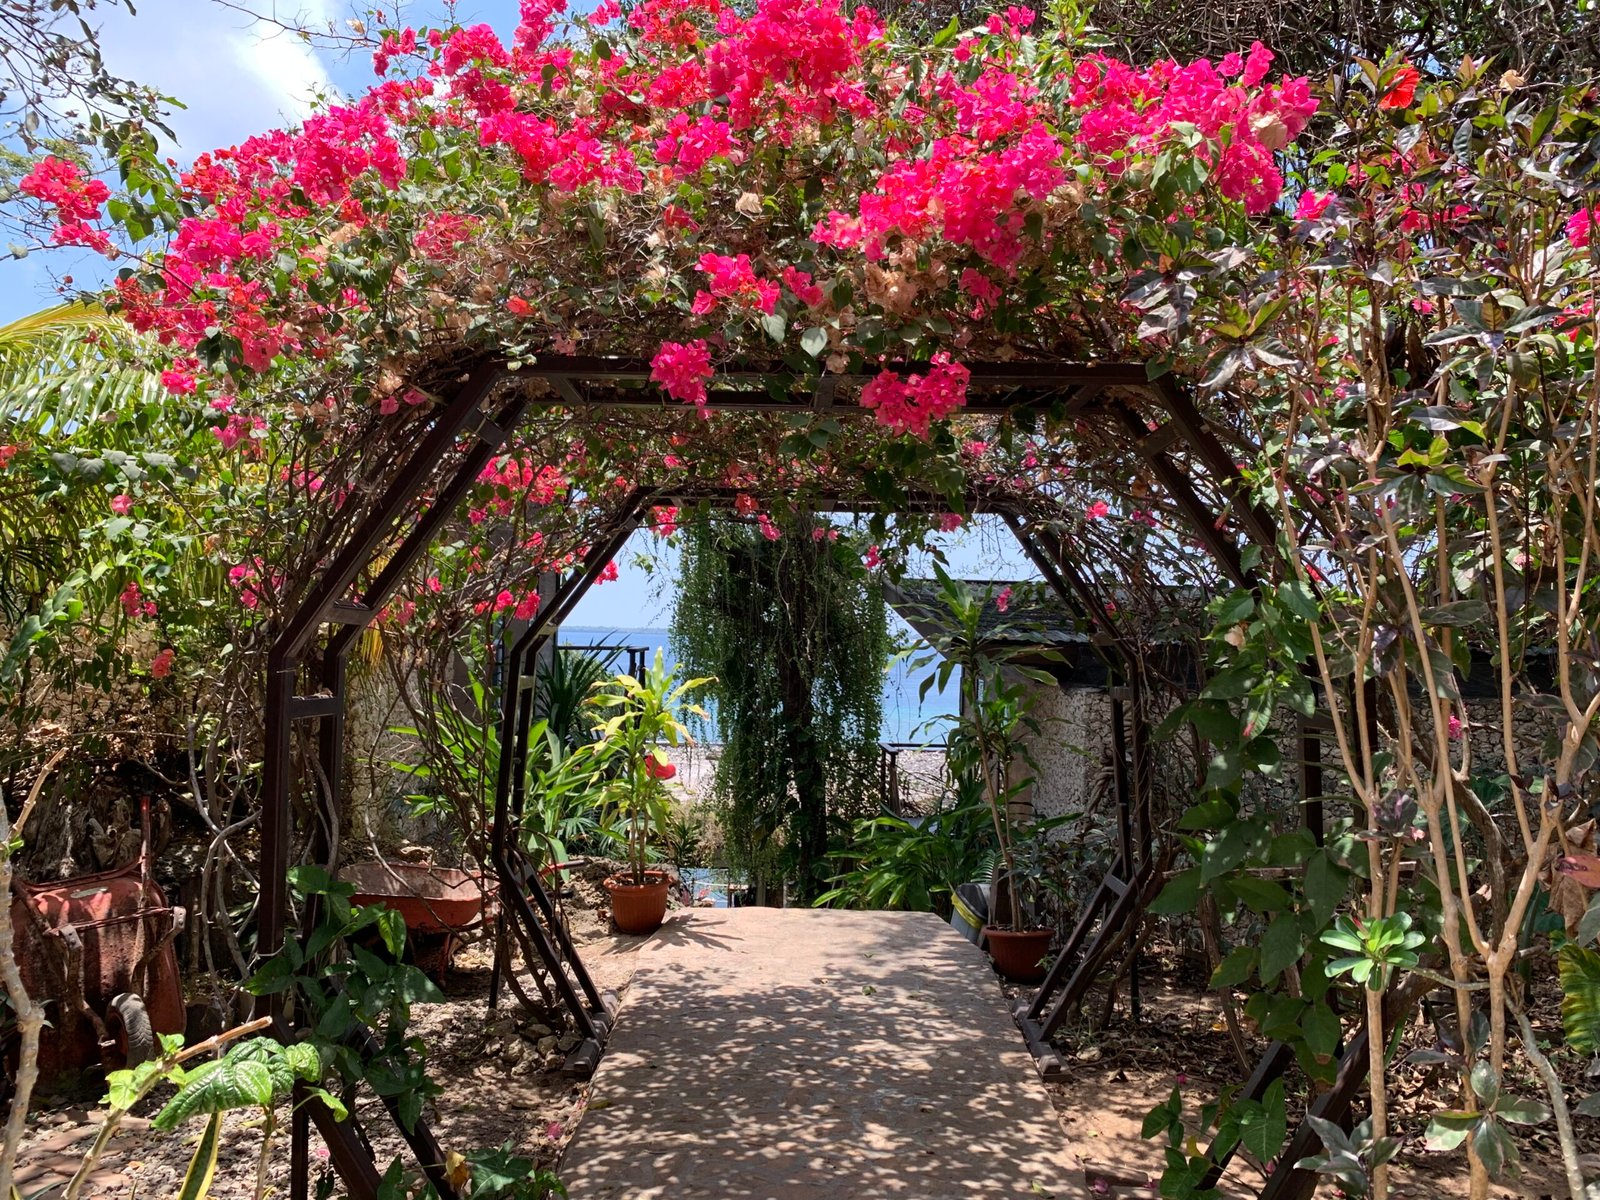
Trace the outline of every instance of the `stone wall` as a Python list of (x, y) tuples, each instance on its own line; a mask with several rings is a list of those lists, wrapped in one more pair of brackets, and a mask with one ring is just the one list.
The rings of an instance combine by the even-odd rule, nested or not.
[[(1111, 706), (1109, 695), (1099, 688), (1035, 685), (1035, 716), (1043, 729), (1029, 741), (1038, 772), (1031, 796), (1034, 814), (1043, 819), (1076, 813), (1095, 806), (1097, 795), (1110, 796)], [(1300, 759), (1302, 747), (1294, 715), (1285, 709), (1274, 717), (1282, 764), (1276, 777), (1255, 776), (1245, 781), (1246, 798), (1287, 815), (1301, 803)], [(1466, 702), (1468, 720), (1462, 733), (1469, 741), (1474, 779), (1491, 780), (1505, 772), (1499, 702), (1492, 698), (1469, 698)], [(1183, 805), (1201, 773), (1185, 753), (1186, 740), (1151, 744), (1154, 787), (1166, 793), (1167, 808)], [(1525, 775), (1536, 774), (1536, 765), (1548, 761), (1549, 743), (1559, 723), (1559, 714), (1524, 704), (1515, 707), (1515, 735), (1519, 764)], [(1332, 734), (1321, 739), (1325, 794), (1338, 792), (1344, 763)], [(1333, 799), (1325, 807), (1325, 820), (1351, 815), (1350, 807)]]

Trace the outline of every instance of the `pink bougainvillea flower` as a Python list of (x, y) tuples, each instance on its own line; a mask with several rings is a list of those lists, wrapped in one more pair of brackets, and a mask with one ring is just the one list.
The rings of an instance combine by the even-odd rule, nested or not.
[(962, 364), (945, 361), (935, 363), (926, 375), (910, 375), (902, 379), (895, 371), (883, 371), (863, 388), (860, 401), (862, 407), (875, 411), (878, 422), (900, 433), (910, 433), (926, 441), (932, 421), (944, 419), (965, 405), (970, 372)]
[(175, 658), (175, 651), (169, 647), (162, 650), (154, 657), (150, 664), (150, 674), (155, 678), (165, 678), (171, 674)]
[(141, 590), (137, 582), (130, 581), (119, 595), (118, 599), (126, 615), (130, 620), (139, 617), (143, 611), (144, 603)]
[(1301, 194), (1294, 216), (1294, 220), (1314, 220), (1321, 217), (1331, 204), (1334, 196), (1330, 193), (1319, 194), (1309, 189)]
[(1590, 245), (1594, 221), (1595, 208), (1585, 207), (1572, 214), (1568, 219), (1565, 226), (1565, 233), (1570, 243), (1576, 248), (1585, 248)]
[(192, 394), (196, 389), (197, 382), (193, 373), (187, 370), (177, 369), (169, 369), (161, 373), (160, 380), (166, 390), (176, 395)]
[(1087, 507), (1085, 511), (1085, 519), (1090, 520), (1097, 520), (1106, 517), (1111, 510), (1106, 502), (1097, 500)]
[(1249, 49), (1239, 83), (1246, 88), (1256, 87), (1265, 78), (1275, 58), (1274, 53), (1259, 41), (1254, 41)]
[(708, 348), (704, 338), (688, 343), (664, 342), (652, 361), (651, 379), (662, 386), (672, 397), (703, 409), (707, 398), (706, 383), (713, 375)]
[(0, 470), (4, 470), (9, 468), (13, 459), (19, 452), (21, 447), (14, 445), (0, 445)]
[(118, 515), (126, 515), (134, 506), (134, 499), (129, 495), (125, 493), (114, 496), (108, 504), (112, 512)]
[(648, 772), (653, 778), (664, 781), (674, 778), (677, 773), (677, 767), (673, 764), (658, 758), (654, 752), (645, 757), (645, 765)]
[(824, 301), (824, 293), (822, 288), (814, 283), (811, 274), (791, 266), (783, 269), (782, 274), (783, 282), (800, 302), (811, 308), (819, 307)]
[(759, 528), (762, 535), (766, 540), (774, 542), (781, 539), (782, 533), (766, 513), (759, 513), (757, 519)]
[(663, 538), (670, 538), (678, 531), (678, 524), (679, 510), (677, 506), (658, 506), (652, 508), (653, 528), (657, 535)]
[(1013, 593), (1012, 587), (1008, 585), (999, 592), (995, 598), (995, 606), (999, 612), (1004, 613), (1008, 611)]
[(513, 615), (517, 620), (529, 620), (536, 614), (540, 604), (540, 594), (536, 591), (529, 591), (521, 599), (514, 610)]
[(85, 178), (76, 164), (58, 157), (47, 157), (39, 162), (18, 184), (19, 190), (55, 207), (63, 222), (81, 223), (100, 219), (100, 206), (110, 197), (109, 187), (101, 180)]
[(865, 568), (869, 570), (876, 569), (882, 563), (880, 548), (877, 544), (872, 544), (868, 549), (863, 561)]
[(1459, 715), (1452, 713), (1448, 719), (1447, 732), (1450, 740), (1460, 740), (1463, 733), (1463, 724)]
[(532, 307), (526, 299), (520, 296), (512, 296), (506, 302), (505, 308), (514, 315), (525, 316), (532, 312)]
[(1408, 63), (1398, 69), (1378, 103), (1379, 109), (1407, 109), (1414, 101), (1416, 89), (1420, 81), (1420, 74), (1417, 68)]
[(960, 514), (951, 512), (940, 515), (938, 522), (939, 532), (949, 533), (959, 529), (966, 523), (966, 519)]

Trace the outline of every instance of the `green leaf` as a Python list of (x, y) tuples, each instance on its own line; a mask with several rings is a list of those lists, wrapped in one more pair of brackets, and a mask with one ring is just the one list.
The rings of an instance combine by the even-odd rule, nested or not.
[(406, 943), (406, 926), (403, 916), (397, 911), (385, 909), (379, 916), (377, 920), (378, 929), (386, 948), (397, 959), (403, 956)]
[(1219, 796), (1201, 802), (1190, 807), (1177, 822), (1177, 828), (1188, 831), (1219, 828), (1235, 818), (1236, 812), (1234, 805), (1224, 798)]
[(1486, 1116), (1479, 1124), (1473, 1138), (1474, 1147), (1492, 1179), (1499, 1180), (1513, 1174), (1519, 1159), (1519, 1154), (1505, 1127), (1491, 1116)]
[(1196, 908), (1202, 889), (1201, 870), (1196, 866), (1176, 874), (1169, 880), (1151, 904), (1150, 912), (1160, 915), (1171, 915), (1190, 912)]
[(1339, 1019), (1329, 1004), (1313, 1001), (1302, 1016), (1301, 1027), (1308, 1048), (1321, 1061), (1331, 1060), (1337, 1050), (1342, 1029)]
[(1204, 881), (1215, 879), (1238, 866), (1250, 853), (1260, 834), (1259, 828), (1254, 822), (1242, 820), (1228, 826), (1214, 839), (1207, 843), (1201, 853), (1201, 874)]
[(1243, 589), (1237, 589), (1215, 603), (1214, 618), (1218, 625), (1232, 626), (1244, 620), (1253, 613), (1255, 606), (1255, 597), (1251, 592)]
[(1494, 1115), (1502, 1120), (1522, 1125), (1537, 1125), (1551, 1118), (1551, 1110), (1541, 1102), (1519, 1098), (1502, 1098), (1493, 1107)]
[(827, 330), (821, 327), (812, 327), (805, 330), (801, 336), (800, 343), (803, 350), (813, 358), (820, 356), (828, 346), (829, 338)]
[(1316, 600), (1309, 587), (1304, 581), (1297, 579), (1283, 582), (1276, 591), (1280, 602), (1294, 614), (1309, 622), (1315, 622), (1319, 619), (1320, 613)]
[(1242, 1144), (1259, 1160), (1267, 1163), (1277, 1157), (1287, 1133), (1287, 1116), (1284, 1094), (1284, 1081), (1280, 1078), (1271, 1084), (1259, 1105), (1253, 1107), (1253, 1111), (1242, 1112), (1239, 1117)]
[(1431, 1118), (1424, 1134), (1425, 1147), (1432, 1151), (1450, 1151), (1461, 1145), (1481, 1119), (1481, 1114), (1464, 1112), (1447, 1111), (1435, 1113)]
[(1309, 914), (1317, 926), (1326, 925), (1344, 899), (1348, 889), (1349, 874), (1334, 863), (1325, 850), (1311, 858), (1306, 865), (1303, 884)]
[(1181, 1128), (1181, 1116), (1182, 1102), (1178, 1089), (1174, 1088), (1168, 1099), (1148, 1112), (1144, 1118), (1142, 1125), (1142, 1137), (1146, 1139), (1152, 1138), (1175, 1127)]
[(1243, 875), (1228, 878), (1223, 885), (1255, 913), (1264, 914), (1290, 908), (1290, 896), (1283, 887), (1274, 881), (1260, 879), (1250, 875)]
[(1257, 952), (1254, 947), (1240, 946), (1234, 949), (1218, 966), (1211, 978), (1209, 987), (1215, 990), (1219, 990), (1238, 986), (1249, 978), (1256, 964)]
[(189, 1072), (184, 1084), (152, 1121), (153, 1128), (169, 1132), (198, 1113), (216, 1113), (249, 1106), (268, 1107), (291, 1090), (296, 1074), (282, 1046), (270, 1039), (258, 1038), (235, 1046), (223, 1059), (205, 1064)]
[(1282, 913), (1271, 921), (1261, 941), (1260, 976), (1262, 984), (1268, 984), (1287, 968), (1298, 961), (1303, 951), (1303, 941), (1296, 916), (1291, 913)]
[(345, 1120), (348, 1116), (348, 1109), (341, 1099), (320, 1087), (312, 1087), (305, 1090), (308, 1101), (320, 1102), (331, 1112), (337, 1121)]
[(1499, 1081), (1497, 1073), (1491, 1064), (1485, 1061), (1480, 1061), (1473, 1066), (1469, 1077), (1471, 1087), (1475, 1095), (1488, 1107), (1493, 1107), (1499, 1094)]

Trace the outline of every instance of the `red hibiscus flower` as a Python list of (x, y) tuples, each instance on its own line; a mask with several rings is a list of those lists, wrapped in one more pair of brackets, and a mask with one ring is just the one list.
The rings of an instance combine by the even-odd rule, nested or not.
[(1413, 104), (1416, 88), (1420, 80), (1420, 72), (1413, 66), (1405, 63), (1395, 74), (1388, 89), (1377, 103), (1380, 109), (1404, 109)]

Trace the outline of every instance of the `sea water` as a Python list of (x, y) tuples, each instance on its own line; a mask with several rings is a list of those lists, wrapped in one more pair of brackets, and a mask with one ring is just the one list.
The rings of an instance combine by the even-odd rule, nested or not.
[[(954, 679), (946, 689), (930, 687), (925, 700), (920, 699), (920, 689), (930, 670), (913, 670), (912, 663), (927, 656), (914, 651), (909, 657), (897, 657), (885, 672), (883, 691), (883, 722), (879, 740), (885, 743), (943, 743), (948, 722), (940, 719), (956, 712)], [(603, 646), (612, 657), (611, 669), (618, 671), (629, 669), (628, 648), (640, 652), (647, 665), (659, 649), (669, 665), (674, 662), (667, 629), (603, 627), (566, 625), (561, 628), (559, 638), (562, 646), (582, 647)]]

